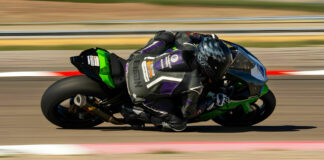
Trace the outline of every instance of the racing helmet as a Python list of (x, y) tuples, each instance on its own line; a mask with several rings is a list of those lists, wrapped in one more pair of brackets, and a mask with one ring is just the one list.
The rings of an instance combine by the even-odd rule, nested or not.
[(230, 49), (229, 49), (223, 41), (217, 38), (217, 39), (210, 37), (204, 37), (201, 42), (200, 42), (196, 48), (196, 53), (197, 61), (199, 65), (203, 71), (212, 81), (216, 82), (221, 79), (231, 64), (233, 60)]

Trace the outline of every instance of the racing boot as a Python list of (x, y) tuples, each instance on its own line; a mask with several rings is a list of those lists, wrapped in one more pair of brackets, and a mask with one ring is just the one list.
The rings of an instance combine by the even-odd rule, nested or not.
[(151, 117), (151, 122), (157, 127), (162, 129), (162, 131), (172, 131), (179, 132), (185, 130), (187, 126), (187, 121), (176, 116), (172, 114), (169, 114), (161, 116), (156, 116), (156, 115)]
[(143, 111), (143, 109), (136, 107), (128, 107), (122, 106), (122, 108), (121, 113), (124, 118), (126, 123), (131, 125), (133, 127), (131, 128), (139, 129), (145, 127), (145, 123), (149, 123), (150, 121), (150, 115), (147, 113)]
[(187, 121), (184, 119), (182, 119), (174, 115), (170, 114), (165, 118), (167, 119), (163, 122), (162, 123), (163, 128), (162, 129), (170, 130), (171, 129), (172, 131), (179, 132), (185, 130), (187, 127)]
[(178, 117), (175, 113), (177, 112), (176, 108), (171, 100), (166, 98), (161, 98), (153, 101), (149, 101), (145, 103), (143, 103), (143, 107), (151, 114), (151, 119), (150, 117), (151, 123), (152, 123), (157, 127), (162, 129), (163, 130), (182, 131), (187, 128), (186, 127), (187, 121)]

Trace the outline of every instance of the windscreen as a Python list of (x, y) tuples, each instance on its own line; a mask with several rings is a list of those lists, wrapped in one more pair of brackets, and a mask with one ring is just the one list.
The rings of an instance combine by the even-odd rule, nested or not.
[(248, 51), (244, 48), (240, 46), (230, 42), (225, 42), (228, 44), (236, 48), (237, 49), (235, 57), (233, 62), (229, 68), (229, 69), (238, 71), (250, 73), (253, 77), (261, 81), (266, 82), (268, 79), (266, 75), (266, 70), (262, 63), (253, 55)]

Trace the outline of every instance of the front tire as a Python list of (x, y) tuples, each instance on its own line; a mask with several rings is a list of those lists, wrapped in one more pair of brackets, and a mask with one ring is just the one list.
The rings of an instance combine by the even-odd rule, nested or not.
[(251, 126), (255, 124), (259, 123), (268, 118), (273, 112), (275, 108), (276, 104), (276, 99), (274, 95), (270, 89), (266, 94), (259, 98), (263, 102), (262, 106), (258, 106), (257, 104), (251, 104), (251, 105), (255, 110), (247, 114), (244, 113), (242, 106), (240, 106), (233, 110), (232, 112), (226, 113), (215, 118), (213, 120), (217, 123), (223, 126)]
[(62, 106), (61, 104), (70, 99), (70, 105), (74, 105), (73, 104), (72, 98), (78, 94), (82, 94), (88, 96), (93, 96), (98, 98), (103, 99), (109, 96), (107, 92), (103, 89), (103, 85), (93, 80), (86, 76), (82, 75), (83, 76), (74, 76), (62, 79), (56, 82), (49, 87), (45, 92), (42, 97), (41, 104), (41, 108), (44, 115), (50, 122), (54, 124), (63, 128), (89, 128), (101, 124), (103, 121), (97, 117), (90, 114), (80, 108), (76, 108), (79, 112), (76, 114), (82, 113), (87, 114), (87, 118), (80, 118), (74, 113), (70, 113), (68, 108)]

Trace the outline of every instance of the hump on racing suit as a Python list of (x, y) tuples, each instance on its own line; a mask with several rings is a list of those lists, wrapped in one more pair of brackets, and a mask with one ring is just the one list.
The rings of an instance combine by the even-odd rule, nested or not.
[[(160, 31), (149, 42), (146, 46), (131, 55), (126, 65), (126, 79), (128, 91), (131, 98), (134, 103), (139, 105), (141, 104), (150, 109), (162, 113), (168, 113), (173, 112), (174, 108), (181, 106), (181, 110), (183, 118), (188, 119), (196, 115), (196, 108), (199, 97), (203, 89), (203, 86), (200, 81), (200, 75), (194, 53), (194, 46), (192, 43), (192, 38), (186, 33), (181, 33), (179, 32), (174, 35), (172, 32)], [(173, 45), (177, 48), (172, 49)], [(182, 102), (178, 102), (180, 98)]]

